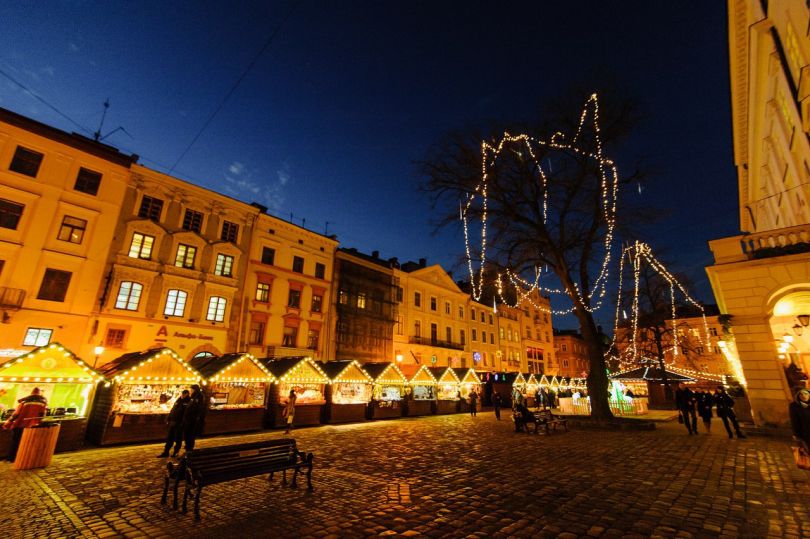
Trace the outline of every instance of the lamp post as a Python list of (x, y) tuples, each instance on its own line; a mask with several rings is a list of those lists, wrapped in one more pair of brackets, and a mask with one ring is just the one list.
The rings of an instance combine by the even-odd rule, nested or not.
[(93, 367), (95, 370), (98, 361), (101, 355), (104, 353), (105, 349), (104, 347), (99, 345), (94, 348), (94, 352), (95, 356)]

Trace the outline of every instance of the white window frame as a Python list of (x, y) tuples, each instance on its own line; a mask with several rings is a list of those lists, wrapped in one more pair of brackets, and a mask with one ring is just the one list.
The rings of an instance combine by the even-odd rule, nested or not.
[(115, 307), (117, 309), (132, 311), (138, 311), (140, 300), (143, 290), (143, 284), (131, 281), (122, 281), (119, 285), (118, 293), (116, 298)]
[(167, 293), (167, 297), (164, 309), (164, 316), (170, 316), (183, 317), (188, 296), (188, 292), (177, 289), (170, 289)]
[(23, 344), (25, 346), (34, 346), (39, 347), (48, 345), (52, 337), (53, 329), (29, 327), (26, 331)]
[(228, 277), (232, 277), (233, 273), (234, 257), (230, 255), (219, 253), (217, 256), (214, 273), (219, 276)]
[[(134, 232), (130, 245), (128, 257), (146, 260), (151, 260), (152, 251), (154, 247), (155, 237), (138, 232)], [(148, 246), (146, 246), (146, 241), (147, 237), (150, 241)]]
[(206, 320), (216, 322), (224, 322), (225, 313), (227, 306), (227, 299), (220, 296), (211, 296), (209, 299), (206, 315)]

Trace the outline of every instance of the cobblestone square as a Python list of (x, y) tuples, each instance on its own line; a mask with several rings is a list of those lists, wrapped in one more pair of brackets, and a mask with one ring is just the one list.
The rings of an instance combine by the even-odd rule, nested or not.
[[(314, 492), (283, 487), (279, 479), (253, 478), (212, 486), (203, 490), (200, 523), (159, 503), (165, 460), (156, 458), (161, 448), (157, 444), (85, 450), (57, 455), (49, 468), (19, 473), (7, 463), (0, 464), (0, 489), (5, 495), (0, 527), (4, 537), (253, 537), (353, 537), (376, 536), (434, 537), (810, 537), (810, 474), (794, 467), (789, 443), (783, 439), (759, 437), (729, 441), (717, 420), (711, 435), (688, 436), (678, 423), (660, 423), (655, 431), (603, 431), (574, 429), (549, 436), (514, 433), (510, 421), (497, 421), (490, 412), (472, 418), (466, 415), (439, 416), (305, 429), (293, 433), (301, 449), (315, 452)], [(280, 430), (242, 436), (202, 439), (199, 446), (284, 437)]]

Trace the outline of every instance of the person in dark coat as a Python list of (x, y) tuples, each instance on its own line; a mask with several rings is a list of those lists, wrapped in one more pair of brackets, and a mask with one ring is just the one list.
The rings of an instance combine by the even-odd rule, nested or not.
[(478, 395), (476, 391), (472, 390), (469, 396), (470, 415), (474, 417), (477, 416), (477, 409)]
[(493, 403), (495, 416), (497, 420), (500, 420), (500, 411), (502, 404), (502, 398), (496, 389), (492, 395), (492, 401)]
[(713, 398), (716, 406), (716, 410), (718, 417), (720, 417), (728, 434), (729, 438), (734, 438), (730, 424), (731, 423), (738, 438), (747, 438), (741, 431), (733, 408), (734, 404), (734, 400), (725, 390), (724, 386), (718, 386)]
[(207, 402), (198, 384), (191, 385), (191, 394), (183, 416), (183, 436), (185, 443), (185, 449), (187, 453), (193, 451), (197, 436), (202, 433), (207, 407)]
[(12, 431), (12, 438), (7, 457), (8, 461), (14, 461), (17, 453), (22, 436), (24, 428), (36, 426), (40, 423), (41, 418), (45, 416), (47, 405), (47, 400), (42, 396), (39, 388), (34, 388), (31, 394), (18, 400), (18, 406), (10, 418), (3, 424), (3, 428)]
[(539, 410), (544, 403), (544, 401), (541, 388), (536, 389), (535, 398), (535, 404), (537, 409)]
[(711, 421), (713, 416), (712, 411), (714, 400), (712, 395), (710, 392), (701, 390), (697, 394), (697, 411), (703, 422), (707, 433), (710, 433), (711, 429)]
[(180, 397), (177, 398), (167, 418), (168, 430), (167, 437), (163, 451), (157, 458), (164, 458), (169, 456), (169, 452), (174, 444), (174, 450), (171, 456), (177, 456), (180, 450), (183, 440), (183, 423), (185, 412), (190, 400), (189, 390), (183, 390)]
[(803, 388), (796, 393), (794, 401), (790, 403), (789, 410), (790, 420), (794, 438), (804, 452), (810, 454), (810, 389)]
[(696, 398), (693, 392), (682, 383), (679, 383), (675, 395), (676, 406), (682, 417), (685, 425), (688, 431), (689, 435), (697, 434)]
[(532, 421), (533, 421), (533, 416), (531, 411), (523, 403), (519, 403), (515, 405), (513, 418), (515, 423), (515, 432), (520, 432), (526, 429), (526, 423)]

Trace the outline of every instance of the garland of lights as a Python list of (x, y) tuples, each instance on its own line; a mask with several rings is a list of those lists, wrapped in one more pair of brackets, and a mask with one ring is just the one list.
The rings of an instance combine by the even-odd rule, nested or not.
[[(102, 376), (80, 359), (73, 353), (57, 343), (52, 343), (49, 345), (43, 346), (16, 358), (7, 361), (0, 365), (0, 382), (42, 382), (49, 383), (53, 382), (60, 383), (64, 382), (71, 383), (96, 383), (105, 380)], [(88, 376), (79, 377), (46, 377), (14, 376), (2, 375), (6, 370), (29, 359), (33, 359), (37, 356), (45, 353), (49, 353), (53, 354), (60, 353), (66, 358), (72, 359)]]
[[(582, 110), (576, 132), (570, 143), (565, 143), (565, 136), (558, 131), (547, 141), (524, 134), (512, 135), (506, 132), (496, 147), (483, 140), (481, 147), (482, 160), (481, 181), (467, 197), (465, 205), (461, 208), (460, 215), (463, 225), (467, 262), (471, 285), (471, 294), (475, 300), (480, 300), (483, 293), (487, 243), (488, 185), (490, 175), (489, 168), (494, 165), (507, 144), (521, 144), (525, 147), (537, 170), (542, 184), (543, 198), (543, 222), (546, 223), (548, 216), (548, 179), (536, 157), (534, 150), (534, 145), (549, 148), (569, 151), (595, 161), (599, 167), (602, 212), (607, 226), (603, 244), (605, 253), (599, 272), (590, 292), (582, 293), (577, 283), (573, 283), (573, 290), (543, 287), (539, 285), (540, 269), (535, 267), (535, 282), (529, 283), (507, 269), (506, 273), (511, 284), (518, 290), (522, 290), (516, 303), (512, 306), (504, 299), (502, 275), (497, 274), (498, 295), (504, 304), (515, 307), (527, 298), (534, 307), (552, 314), (563, 315), (573, 312), (574, 307), (564, 310), (553, 310), (547, 307), (536, 305), (528, 296), (534, 289), (549, 294), (565, 294), (575, 299), (591, 313), (600, 308), (606, 293), (614, 232), (618, 189), (618, 171), (613, 161), (603, 157), (599, 121), (599, 110), (597, 93), (589, 97)], [(477, 197), (481, 197), (481, 257), (479, 270), (475, 272), (471, 250), (468, 214)], [(592, 153), (579, 147), (578, 143), (590, 111), (592, 110), (596, 152)], [(595, 305), (590, 303), (595, 298)]]

